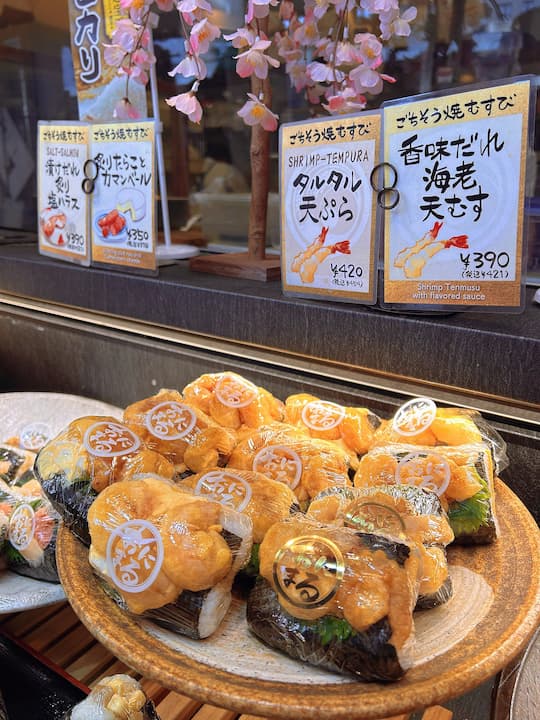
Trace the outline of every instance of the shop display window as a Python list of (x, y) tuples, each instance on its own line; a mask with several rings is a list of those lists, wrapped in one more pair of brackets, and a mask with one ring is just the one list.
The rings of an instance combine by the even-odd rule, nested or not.
[[(0, 109), (0, 228), (34, 231), (36, 223), (36, 185), (35, 172), (36, 128), (38, 120), (78, 119), (77, 103), (69, 40), (68, 10), (65, 0), (7, 0), (0, 11), (0, 82), (2, 98)], [(162, 101), (160, 111), (163, 124), (167, 183), (172, 227), (179, 228), (195, 215), (201, 214), (203, 231), (211, 244), (245, 244), (250, 190), (249, 129), (236, 114), (244, 102), (249, 83), (236, 75), (233, 56), (237, 51), (227, 43), (218, 41), (206, 57), (208, 76), (197, 93), (205, 111), (200, 125), (195, 125)], [(398, 78), (396, 84), (387, 84), (382, 94), (371, 98), (368, 107), (378, 107), (383, 100), (523, 74), (540, 73), (540, 0), (418, 0), (418, 18), (411, 24), (412, 34), (385, 48), (385, 72)], [(181, 60), (184, 48), (177, 14), (163, 14), (154, 35), (159, 97), (163, 99), (190, 89), (181, 76), (170, 77), (167, 72)], [(527, 212), (528, 274), (531, 283), (540, 283), (540, 135), (536, 113), (535, 157), (528, 166), (527, 193), (532, 199)], [(319, 112), (291, 87), (289, 79), (281, 69), (272, 72), (273, 108), (283, 122), (300, 120)], [(244, 11), (242, 0), (214, 0), (215, 20), (224, 32), (232, 32), (241, 24)], [(278, 176), (278, 133), (271, 136), (271, 207), (277, 208)], [(370, 17), (361, 10), (348, 16), (350, 32), (378, 31)], [(276, 227), (269, 226), (268, 243), (276, 246), (279, 241), (278, 212), (270, 211)], [(277, 18), (271, 18), (271, 34), (277, 27)]]

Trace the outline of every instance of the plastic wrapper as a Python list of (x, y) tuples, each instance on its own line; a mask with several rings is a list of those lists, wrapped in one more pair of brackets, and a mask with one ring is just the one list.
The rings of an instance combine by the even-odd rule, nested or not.
[(352, 454), (345, 451), (329, 441), (309, 437), (301, 429), (277, 423), (251, 431), (243, 437), (233, 451), (227, 467), (259, 472), (275, 480), (287, 484), (294, 493), (302, 509), (322, 490), (335, 485), (350, 485), (349, 475), (355, 464)]
[(21, 484), (31, 477), (32, 470), (35, 460), (36, 454), (31, 451), (21, 448), (13, 444), (0, 443), (0, 477), (5, 480), (8, 484)]
[(158, 394), (135, 403), (127, 407), (124, 412), (123, 420), (144, 442), (147, 448), (157, 451), (164, 456), (174, 465), (177, 472), (181, 474), (188, 469), (194, 472), (200, 472), (212, 466), (224, 466), (236, 442), (236, 434), (229, 429), (222, 427), (197, 407), (185, 403), (179, 391), (162, 389)]
[(28, 494), (18, 488), (10, 487), (0, 480), (0, 523), (1, 527), (3, 564), (15, 572), (35, 579), (59, 583), (55, 557), (57, 529), (60, 518), (51, 505), (42, 495)]
[(389, 444), (415, 444), (425, 446), (434, 446), (445, 445), (452, 446), (470, 444), (485, 443), (491, 449), (497, 475), (509, 465), (506, 449), (506, 443), (496, 430), (476, 411), (463, 408), (448, 407), (444, 408), (438, 407), (430, 398), (414, 398), (400, 407), (391, 420), (382, 422), (373, 439), (373, 447), (382, 446)]
[(188, 489), (200, 496), (213, 500), (244, 514), (250, 518), (253, 528), (253, 543), (260, 543), (267, 531), (275, 522), (285, 519), (293, 512), (299, 510), (295, 495), (286, 484), (272, 479), (260, 473), (247, 470), (225, 469), (216, 467), (184, 479), (179, 485)]
[(485, 444), (427, 447), (415, 445), (392, 445), (374, 448), (361, 459), (354, 481), (356, 487), (367, 487), (385, 484), (412, 485), (430, 490), (438, 496), (447, 514), (456, 542), (463, 544), (483, 544), (495, 540), (497, 535), (495, 512), (493, 463), (491, 453)]
[(247, 617), (249, 628), (263, 641), (297, 659), (335, 671), (353, 675), (362, 680), (390, 681), (400, 679), (410, 665), (410, 650), (414, 634), (412, 614), (417, 596), (418, 555), (407, 542), (342, 527), (321, 524), (309, 519), (297, 517), (274, 525), (267, 533), (260, 547), (260, 578), (248, 598)]
[(74, 421), (62, 432), (42, 448), (37, 457), (34, 468), (37, 477), (45, 494), (62, 517), (66, 526), (86, 544), (90, 544), (87, 521), (88, 509), (101, 490), (116, 482), (152, 474), (171, 480), (175, 475), (175, 469), (172, 463), (156, 451), (148, 449), (138, 435), (125, 425), (111, 417), (95, 416), (85, 416)]
[(62, 720), (160, 720), (152, 701), (148, 700), (139, 683), (132, 677), (120, 674), (106, 677), (98, 681), (88, 696), (65, 714)]
[(375, 431), (381, 424), (381, 419), (366, 408), (347, 407), (331, 402), (320, 399), (312, 395), (303, 393), (289, 396), (285, 402), (285, 421), (290, 424), (302, 428), (312, 437), (336, 442), (344, 447), (348, 451), (358, 455), (362, 455), (369, 450), (372, 445)]
[(0, 720), (8, 720), (8, 715), (3, 697), (0, 691)]
[(144, 479), (118, 482), (102, 490), (90, 508), (88, 518), (91, 537), (89, 560), (94, 570), (106, 583), (110, 593), (120, 605), (133, 614), (148, 618), (173, 631), (197, 639), (207, 637), (215, 631), (228, 610), (231, 600), (231, 588), (236, 574), (249, 561), (252, 543), (252, 527), (249, 518), (218, 503), (197, 496), (161, 479), (148, 476)]
[(452, 594), (452, 583), (449, 575), (445, 548), (454, 538), (448, 519), (437, 496), (433, 492), (409, 485), (387, 485), (371, 487), (347, 488), (331, 488), (321, 493), (310, 505), (307, 515), (321, 522), (342, 525), (364, 532), (368, 532), (393, 538), (405, 538), (410, 543), (415, 543), (420, 555), (419, 572), (419, 594), (416, 607), (422, 609), (435, 607), (449, 600)]
[(225, 372), (212, 374), (204, 374), (186, 386), (183, 391), (184, 401), (208, 415), (221, 426), (238, 430), (244, 425), (250, 428), (256, 428), (269, 423), (283, 420), (284, 414), (284, 407), (283, 403), (266, 390), (255, 385), (245, 378), (235, 372)]

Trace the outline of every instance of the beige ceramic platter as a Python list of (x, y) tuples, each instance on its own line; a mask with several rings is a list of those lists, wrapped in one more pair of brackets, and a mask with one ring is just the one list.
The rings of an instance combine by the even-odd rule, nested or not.
[[(13, 393), (0, 393), (0, 444), (16, 436), (31, 450), (38, 450), (41, 445), (56, 435), (73, 420), (84, 415), (110, 415), (118, 418), (122, 418), (122, 410), (118, 408), (93, 399), (68, 394), (39, 392), (17, 392)], [(6, 570), (0, 573), (0, 614), (8, 613), (37, 608), (52, 604), (65, 599), (65, 594), (61, 585), (37, 580)]]
[(442, 702), (474, 687), (499, 671), (523, 648), (538, 624), (540, 616), (540, 532), (522, 502), (499, 480), (496, 487), (497, 510), (500, 523), (500, 537), (494, 545), (475, 548), (450, 548), (449, 557), (456, 591), (454, 599), (446, 607), (415, 614), (417, 641), (413, 666), (401, 681), (389, 685), (355, 682), (291, 660), (263, 645), (246, 631), (242, 602), (235, 602), (225, 623), (212, 638), (199, 642), (190, 641), (124, 614), (96, 583), (88, 562), (86, 548), (65, 529), (60, 530), (58, 542), (58, 563), (61, 579), (69, 601), (85, 625), (108, 649), (139, 672), (171, 689), (209, 703), (241, 712), (276, 718), (342, 720), (381, 718)]

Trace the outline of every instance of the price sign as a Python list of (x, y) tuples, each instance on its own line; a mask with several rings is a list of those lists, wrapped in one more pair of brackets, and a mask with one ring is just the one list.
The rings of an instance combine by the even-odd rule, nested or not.
[(155, 158), (154, 147), (155, 127), (153, 121), (130, 122), (93, 125), (90, 132), (90, 157), (92, 161), (87, 174), (91, 183), (88, 188), (92, 195), (90, 220), (92, 245), (92, 263), (121, 266), (137, 271), (156, 271), (155, 247), (157, 235), (155, 205)]
[(384, 158), (396, 168), (401, 199), (397, 207), (385, 215), (385, 269), (384, 302), (409, 305), (520, 309), (522, 301), (523, 223), (525, 199), (525, 175), (529, 135), (530, 79), (522, 78), (513, 82), (418, 99), (386, 103), (384, 107), (385, 139)]
[(81, 187), (84, 165), (88, 156), (88, 126), (82, 123), (66, 123), (58, 124), (38, 122), (38, 231), (39, 253), (84, 265), (89, 265), (90, 255), (87, 228), (87, 197)]
[(375, 239), (376, 199), (370, 184), (370, 175), (379, 159), (380, 113), (357, 114), (282, 125), (280, 131), (281, 220), (282, 281), (284, 293), (352, 302), (374, 303), (376, 295)]

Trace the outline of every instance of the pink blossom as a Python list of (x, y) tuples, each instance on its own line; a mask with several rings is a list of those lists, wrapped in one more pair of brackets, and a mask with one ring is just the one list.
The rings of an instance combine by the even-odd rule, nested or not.
[(343, 42), (338, 42), (336, 50), (336, 65), (349, 64), (354, 64), (358, 62), (358, 57), (357, 50), (350, 42), (342, 41)]
[(111, 37), (112, 43), (119, 46), (129, 53), (133, 52), (137, 44), (140, 32), (136, 25), (129, 19), (125, 18), (118, 21)]
[(283, 36), (276, 33), (274, 37), (274, 41), (278, 49), (278, 53), (287, 63), (298, 60), (303, 59), (303, 51), (288, 34), (283, 35)]
[(167, 74), (172, 77), (179, 74), (186, 78), (192, 77), (196, 77), (197, 80), (203, 80), (207, 75), (207, 68), (203, 59), (198, 55), (196, 59), (194, 55), (188, 53), (180, 63)]
[(377, 71), (363, 65), (361, 65), (351, 71), (349, 76), (357, 93), (363, 93), (378, 94), (382, 91), (383, 85), (383, 80), (390, 82), (395, 82), (395, 78), (384, 74), (378, 73)]
[(364, 110), (366, 106), (366, 99), (363, 95), (357, 94), (353, 88), (349, 88), (347, 87), (339, 93), (328, 97), (328, 103), (321, 105), (331, 114), (342, 114), (351, 113)]
[(138, 48), (132, 55), (131, 59), (133, 64), (144, 69), (149, 69), (151, 65), (155, 63), (155, 57), (146, 50), (142, 48)]
[(203, 54), (208, 51), (211, 42), (220, 36), (221, 30), (206, 18), (194, 24), (190, 34), (190, 42), (194, 52)]
[(120, 7), (124, 10), (129, 10), (134, 9), (139, 10), (144, 9), (145, 5), (150, 4), (145, 2), (145, 0), (120, 0)]
[(246, 21), (248, 24), (252, 22), (254, 18), (263, 18), (268, 16), (269, 12), (269, 6), (278, 6), (278, 0), (248, 0), (247, 8)]
[(417, 12), (416, 7), (410, 7), (400, 17), (399, 9), (392, 9), (386, 12), (380, 13), (380, 18), (381, 38), (386, 41), (393, 35), (406, 37), (410, 35), (411, 30), (408, 24), (416, 18)]
[(286, 65), (286, 71), (290, 79), (291, 85), (295, 88), (296, 92), (300, 92), (308, 84), (308, 78), (306, 70), (306, 63), (302, 61), (294, 61), (296, 62), (291, 62)]
[(170, 98), (166, 99), (166, 104), (187, 115), (189, 119), (193, 122), (199, 123), (202, 116), (202, 108), (195, 94), (198, 87), (198, 83), (196, 83), (191, 90), (185, 93), (174, 96)]
[(371, 14), (379, 14), (383, 12), (387, 12), (398, 8), (398, 0), (360, 0), (360, 5), (362, 9), (367, 10)]
[(111, 66), (116, 67), (120, 66), (122, 62), (126, 56), (126, 52), (121, 46), (117, 45), (112, 45), (104, 44), (104, 59), (107, 64)]
[(330, 82), (328, 83), (336, 82), (340, 83), (344, 78), (344, 73), (329, 65), (325, 65), (327, 64), (315, 61), (307, 65), (307, 73), (310, 79), (315, 82)]
[(382, 61), (382, 45), (378, 39), (371, 33), (363, 33), (355, 35), (355, 42), (358, 43), (358, 52), (361, 59), (366, 66), (373, 69), (379, 66)]
[(243, 119), (244, 123), (251, 126), (260, 125), (267, 131), (273, 131), (277, 129), (279, 117), (271, 111), (257, 96), (251, 93), (247, 93), (249, 99), (242, 107), (237, 114)]
[(265, 79), (268, 75), (268, 66), (279, 67), (279, 61), (264, 54), (264, 51), (271, 45), (271, 41), (267, 40), (257, 40), (249, 50), (233, 58), (238, 60), (236, 68), (237, 74), (243, 78), (249, 77), (253, 74), (260, 79)]
[(114, 109), (113, 114), (113, 118), (117, 119), (126, 120), (139, 119), (139, 114), (135, 107), (131, 103), (127, 97), (124, 97), (117, 103)]
[[(330, 0), (315, 0), (309, 4), (312, 8), (313, 15), (318, 19), (320, 19), (325, 15), (329, 8), (330, 4)], [(309, 5), (306, 3), (306, 7)]]
[(313, 85), (309, 85), (306, 89), (306, 93), (308, 101), (312, 104), (319, 104), (321, 98), (325, 93), (327, 88), (319, 84), (315, 84)]
[(188, 14), (197, 13), (198, 11), (202, 11), (206, 13), (212, 12), (212, 7), (210, 3), (205, 0), (181, 0), (177, 5), (178, 11), (183, 14)]
[(231, 34), (223, 36), (225, 40), (230, 41), (234, 48), (241, 49), (253, 45), (256, 40), (255, 32), (247, 27), (237, 28), (237, 31)]
[(294, 33), (294, 40), (301, 45), (306, 46), (315, 44), (320, 38), (318, 26), (315, 18), (312, 14), (306, 16), (305, 20)]

